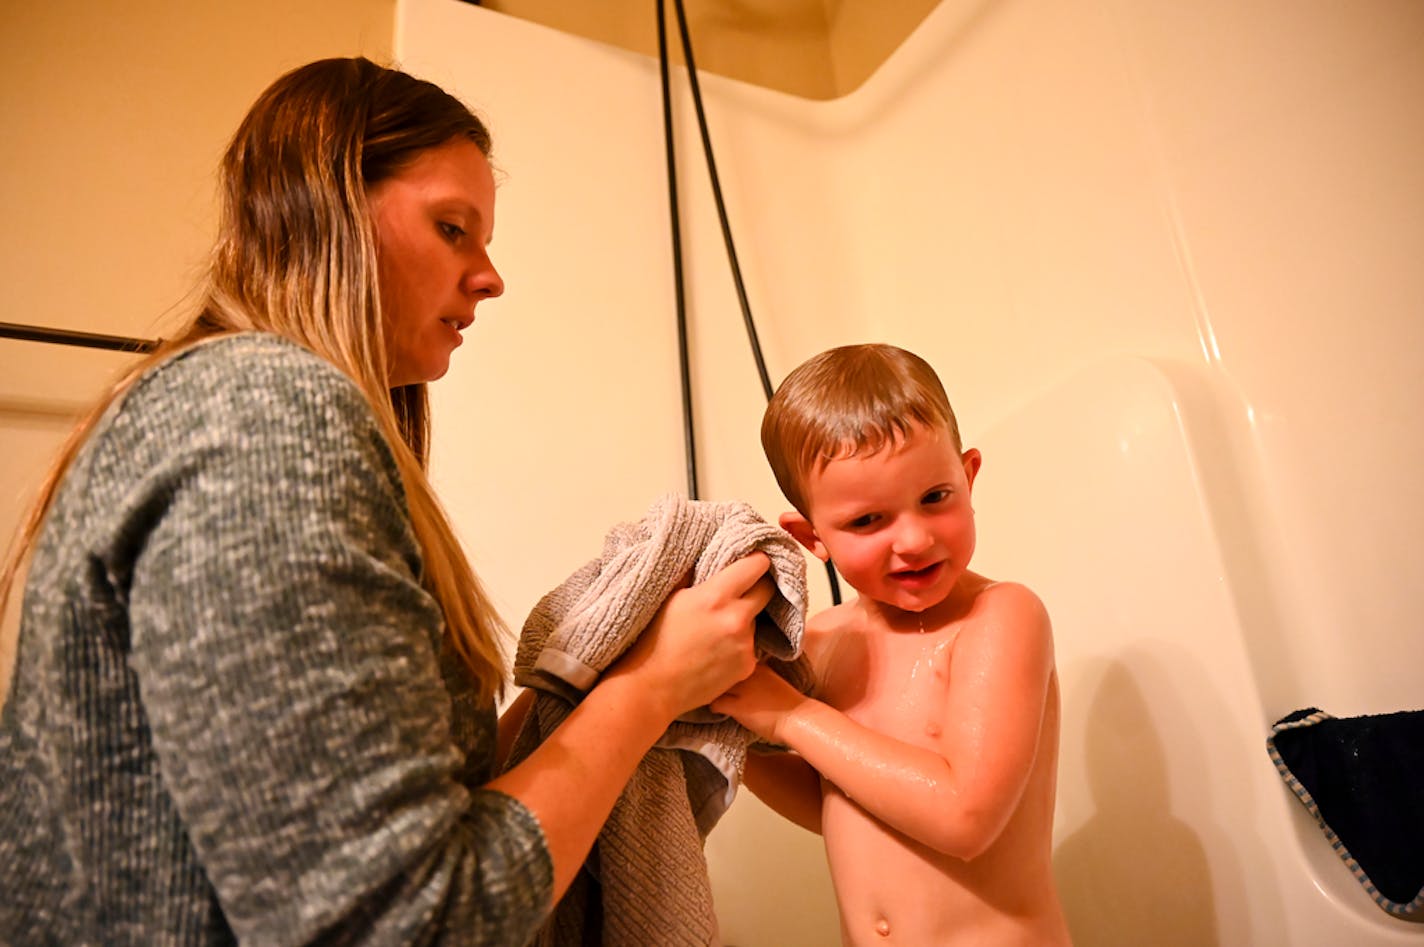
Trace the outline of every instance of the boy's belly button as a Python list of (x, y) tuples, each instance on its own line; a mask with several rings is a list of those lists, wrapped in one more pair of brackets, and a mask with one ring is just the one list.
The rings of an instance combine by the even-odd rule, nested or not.
[(877, 922), (875, 926), (875, 930), (878, 935), (882, 937), (888, 937), (892, 931), (888, 920), (882, 917)]

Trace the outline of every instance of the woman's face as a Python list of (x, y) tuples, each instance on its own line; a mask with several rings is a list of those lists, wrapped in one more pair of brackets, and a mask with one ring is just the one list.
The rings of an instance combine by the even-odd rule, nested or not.
[(401, 171), (371, 187), (368, 196), (376, 232), (389, 387), (434, 381), (446, 373), (452, 351), (461, 344), (461, 332), (474, 322), (474, 308), (480, 300), (502, 294), (504, 286), (486, 251), (493, 234), (495, 187), (489, 163), (475, 142), (459, 138), (423, 152)]

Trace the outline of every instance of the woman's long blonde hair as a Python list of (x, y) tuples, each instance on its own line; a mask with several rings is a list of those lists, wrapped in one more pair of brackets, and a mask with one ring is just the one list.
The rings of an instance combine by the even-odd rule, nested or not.
[(106, 407), (150, 367), (208, 338), (250, 330), (281, 335), (333, 363), (355, 381), (371, 404), (396, 458), (424, 561), (423, 584), (443, 608), (448, 637), (488, 699), (503, 688), (502, 623), (477, 580), (428, 481), (429, 403), (424, 383), (389, 389), (374, 230), (367, 202), (368, 188), (402, 169), (421, 152), (457, 139), (471, 139), (488, 156), (491, 142), (485, 126), (464, 104), (433, 84), (361, 58), (321, 60), (296, 69), (279, 78), (258, 98), (235, 134), (222, 160), (219, 230), (199, 311), (179, 333), (126, 372), (73, 431), (47, 476), (0, 569), (0, 614), (71, 462)]

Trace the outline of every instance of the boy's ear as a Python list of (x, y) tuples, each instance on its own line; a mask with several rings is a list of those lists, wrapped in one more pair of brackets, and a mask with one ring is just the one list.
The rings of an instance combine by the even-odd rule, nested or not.
[(982, 456), (980, 451), (974, 447), (962, 452), (961, 457), (968, 485), (971, 489), (982, 464)]
[(780, 526), (789, 533), (802, 545), (823, 562), (829, 560), (829, 553), (825, 546), (820, 540), (811, 522), (799, 513), (794, 511), (781, 514), (778, 521)]

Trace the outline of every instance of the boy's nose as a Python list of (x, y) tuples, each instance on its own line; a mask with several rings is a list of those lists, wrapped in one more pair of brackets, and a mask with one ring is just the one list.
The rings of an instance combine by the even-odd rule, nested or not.
[(924, 524), (914, 519), (906, 519), (900, 524), (895, 534), (892, 550), (895, 554), (908, 557), (912, 557), (928, 551), (932, 546), (934, 542), (933, 536)]

